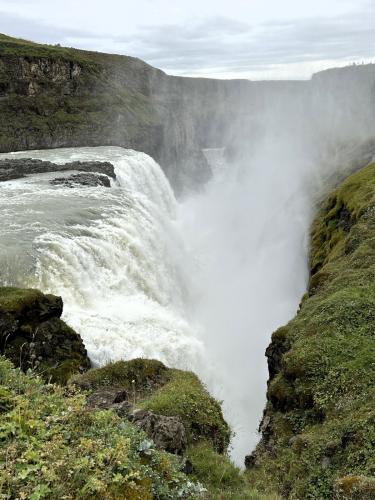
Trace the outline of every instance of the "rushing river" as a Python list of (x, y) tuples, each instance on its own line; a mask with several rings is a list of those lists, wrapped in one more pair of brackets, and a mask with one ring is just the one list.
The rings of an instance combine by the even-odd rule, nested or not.
[[(33, 287), (62, 296), (64, 301), (64, 319), (81, 334), (92, 362), (98, 366), (110, 361), (138, 357), (156, 358), (171, 366), (195, 371), (206, 383), (215, 396), (222, 400), (225, 414), (236, 434), (232, 442), (234, 459), (241, 464), (257, 441), (257, 428), (265, 400), (266, 367), (264, 352), (272, 331), (294, 315), (306, 281), (306, 204), (303, 196), (293, 197), (293, 190), (299, 186), (273, 186), (272, 178), (262, 175), (262, 169), (251, 171), (244, 176), (240, 169), (235, 172), (226, 170), (219, 151), (207, 152), (209, 159), (217, 168), (212, 180), (201, 192), (191, 194), (178, 202), (160, 166), (146, 154), (114, 147), (99, 147), (36, 151), (0, 155), (17, 158), (29, 157), (61, 163), (77, 160), (108, 160), (115, 166), (116, 178), (111, 187), (70, 187), (49, 184), (55, 173), (33, 175), (27, 178), (2, 183), (0, 187), (0, 267), (2, 284)], [(286, 209), (281, 211), (275, 191), (279, 193)]]

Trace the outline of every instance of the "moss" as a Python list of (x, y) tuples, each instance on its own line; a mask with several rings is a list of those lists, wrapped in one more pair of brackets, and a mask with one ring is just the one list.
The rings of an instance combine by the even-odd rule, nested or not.
[(191, 461), (193, 472), (196, 478), (212, 491), (214, 489), (221, 490), (223, 489), (236, 491), (243, 489), (244, 480), (240, 470), (231, 462), (227, 456), (218, 453), (214, 451), (210, 443), (203, 442), (190, 447), (187, 451), (186, 455), (187, 459)]
[(191, 464), (193, 478), (203, 484), (207, 490), (205, 497), (214, 500), (238, 499), (249, 500), (279, 500), (278, 496), (272, 493), (262, 494), (251, 487), (247, 480), (247, 478), (239, 468), (235, 466), (227, 455), (219, 454), (213, 450), (212, 445), (207, 442), (202, 442), (192, 446), (187, 450), (186, 458)]
[(8, 287), (0, 287), (0, 352), (25, 371), (29, 369), (37, 370), (47, 380), (59, 383), (65, 384), (72, 374), (88, 369), (90, 365), (85, 348), (79, 335), (60, 319), (63, 307), (62, 299), (56, 296), (44, 294), (37, 290)]
[(330, 499), (334, 497), (335, 485), (342, 477), (371, 477), (375, 470), (374, 454), (375, 442), (375, 409), (373, 403), (375, 396), (375, 346), (373, 334), (375, 323), (375, 163), (346, 179), (325, 202), (313, 225), (312, 232), (311, 263), (312, 275), (308, 294), (295, 318), (282, 329), (283, 345), (289, 345), (288, 351), (279, 351), (279, 333), (274, 337), (268, 353), (278, 350), (280, 358), (277, 372), (269, 384), (267, 414), (271, 422), (263, 441), (257, 449), (257, 468), (248, 472), (254, 485), (260, 487), (271, 484), (285, 497)]
[(182, 464), (180, 459), (167, 453), (155, 450), (142, 432), (130, 423), (120, 418), (111, 411), (92, 411), (87, 408), (84, 396), (76, 391), (66, 392), (60, 386), (46, 385), (38, 377), (31, 377), (12, 367), (10, 362), (0, 356), (0, 388), (12, 402), (6, 413), (0, 414), (0, 437), (2, 444), (0, 451), (0, 488), (4, 498), (89, 499), (97, 498), (116, 499), (147, 499), (190, 498), (200, 491), (201, 487), (190, 480), (180, 471)]
[(8, 388), (0, 386), (0, 414), (8, 411), (12, 409), (13, 407), (13, 401), (12, 394), (9, 390)]
[(202, 385), (197, 376), (190, 372), (185, 372), (178, 370), (170, 370), (169, 380), (159, 389), (155, 392), (147, 399), (141, 403), (141, 406), (156, 413), (168, 416), (179, 416), (184, 423), (188, 434), (188, 440), (190, 443), (197, 442), (201, 440), (208, 440), (218, 452), (224, 452), (229, 444), (230, 434), (230, 430), (223, 417), (220, 404), (212, 397)]
[(93, 391), (104, 386), (118, 387), (128, 390), (137, 392), (137, 398), (164, 384), (169, 378), (169, 369), (159, 361), (138, 358), (128, 361), (122, 361), (111, 363), (101, 368), (93, 369), (81, 375), (72, 378), (71, 382), (84, 389)]
[(90, 61), (89, 57), (87, 52), (69, 48), (50, 45), (46, 45), (40, 44), (26, 40), (12, 37), (2, 34), (0, 34), (0, 56), (15, 57), (48, 57), (59, 58), (63, 60), (73, 61), (81, 63)]
[(2, 313), (15, 314), (18, 316), (26, 309), (30, 309), (36, 302), (42, 300), (44, 296), (40, 291), (33, 289), (25, 289), (9, 287), (0, 287), (0, 310)]
[(42, 377), (50, 382), (62, 385), (65, 385), (71, 378), (71, 377), (80, 372), (82, 365), (82, 359), (67, 359), (56, 363), (52, 366), (48, 363), (42, 363), (37, 369), (38, 373), (40, 373)]
[(348, 500), (372, 500), (375, 496), (375, 477), (367, 477), (354, 475), (350, 475), (342, 478), (336, 481), (335, 490), (335, 495), (337, 499)]

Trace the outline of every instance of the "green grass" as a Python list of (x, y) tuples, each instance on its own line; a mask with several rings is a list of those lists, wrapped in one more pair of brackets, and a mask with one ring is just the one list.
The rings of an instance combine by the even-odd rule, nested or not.
[(92, 411), (85, 406), (85, 396), (71, 389), (69, 393), (60, 387), (43, 383), (41, 379), (29, 376), (12, 367), (10, 362), (0, 356), (0, 489), (2, 498), (55, 499), (92, 499), (96, 498), (138, 500), (189, 498), (202, 489), (180, 471), (181, 459), (167, 453), (155, 450), (144, 434), (134, 426), (111, 411)]
[(226, 454), (219, 454), (214, 451), (211, 444), (203, 441), (203, 442), (189, 447), (186, 454), (187, 458), (192, 464), (194, 478), (205, 486), (208, 492), (206, 497), (212, 500), (240, 499), (247, 500), (279, 500), (279, 496), (271, 493), (263, 494), (252, 488), (247, 479), (246, 475), (237, 467), (232, 462)]
[[(273, 344), (284, 345), (286, 351), (282, 357), (281, 370), (269, 384), (267, 414), (271, 420), (272, 435), (258, 447), (258, 467), (248, 472), (253, 485), (272, 484), (279, 493), (291, 499), (308, 498), (318, 499), (343, 498), (375, 498), (374, 482), (370, 479), (375, 473), (375, 282), (375, 163), (346, 179), (325, 202), (313, 225), (311, 256), (312, 275), (308, 293), (303, 299), (300, 311), (292, 321), (273, 335)], [(360, 477), (358, 481), (344, 480), (353, 476)], [(341, 483), (345, 485), (344, 491), (339, 488)]]
[(19, 315), (31, 308), (36, 302), (43, 300), (44, 296), (39, 290), (31, 289), (25, 289), (10, 287), (0, 287), (0, 312)]
[(100, 388), (107, 387), (112, 387), (125, 389), (131, 392), (136, 391), (138, 400), (141, 396), (143, 397), (151, 391), (166, 383), (169, 379), (170, 370), (160, 361), (139, 358), (128, 361), (120, 361), (108, 364), (104, 367), (93, 369), (81, 375), (76, 376), (71, 379), (71, 382), (84, 390), (93, 391)]

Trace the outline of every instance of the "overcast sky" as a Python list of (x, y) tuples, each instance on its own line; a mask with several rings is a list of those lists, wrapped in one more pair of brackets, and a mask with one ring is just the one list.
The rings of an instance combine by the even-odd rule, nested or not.
[(309, 78), (313, 72), (333, 66), (340, 66), (355, 62), (375, 62), (375, 0), (157, 0), (0, 0), (0, 32), (36, 41), (136, 56), (171, 74), (225, 78), (277, 79), (282, 78)]

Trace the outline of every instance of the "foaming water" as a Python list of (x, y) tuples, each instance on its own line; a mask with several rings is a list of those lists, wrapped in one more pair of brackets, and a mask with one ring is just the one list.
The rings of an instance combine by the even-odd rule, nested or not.
[(48, 182), (56, 174), (42, 174), (2, 184), (0, 194), (0, 208), (3, 218), (0, 226), (2, 283), (34, 286), (63, 297), (65, 306), (64, 319), (81, 334), (93, 363), (100, 365), (112, 360), (140, 357), (157, 358), (171, 366), (196, 370), (203, 356), (203, 344), (195, 337), (186, 319), (184, 305), (186, 292), (176, 258), (183, 250), (174, 226), (176, 201), (168, 182), (158, 165), (147, 155), (133, 151), (107, 148), (85, 148), (13, 153), (12, 157), (31, 157), (61, 163), (77, 160), (97, 160), (110, 161), (114, 164), (117, 180), (110, 189), (101, 187), (95, 188), (53, 186)]

